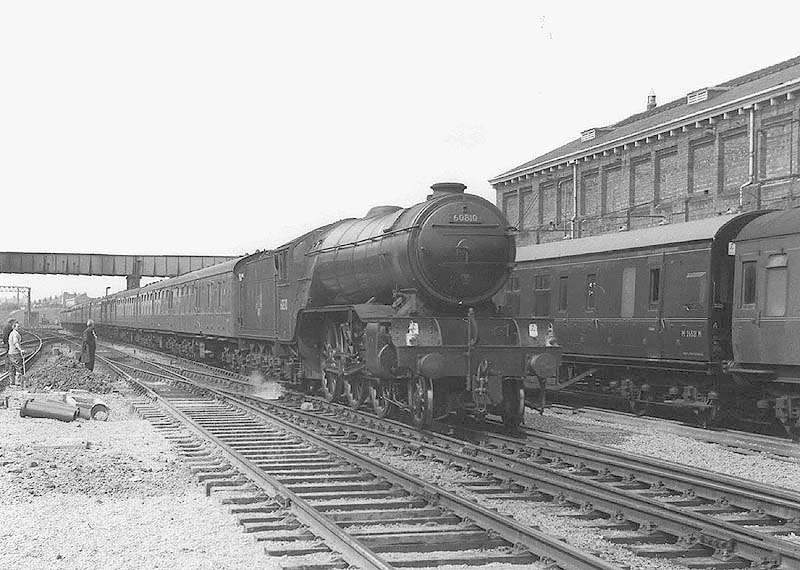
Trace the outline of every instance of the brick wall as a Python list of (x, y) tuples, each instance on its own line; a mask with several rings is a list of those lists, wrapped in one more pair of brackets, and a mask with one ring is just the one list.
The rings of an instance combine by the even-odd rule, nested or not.
[[(744, 210), (800, 206), (800, 97), (760, 107), (754, 114), (756, 138), (755, 183), (749, 185), (749, 154), (748, 113), (740, 114), (733, 113), (710, 124), (689, 125), (684, 129), (676, 129), (674, 135), (653, 139), (646, 144), (632, 145), (626, 150), (578, 163), (578, 208), (576, 233), (585, 236), (617, 231), (622, 226), (630, 229), (663, 223), (672, 223), (712, 216), (738, 207), (741, 188)], [(521, 245), (560, 239), (569, 232), (572, 213), (572, 168), (568, 167), (543, 175), (532, 176), (520, 182), (496, 185), (499, 206), (504, 207), (506, 196), (513, 194), (517, 204), (522, 206), (521, 234), (517, 242)], [(525, 198), (517, 199), (517, 190), (528, 188)], [(519, 211), (507, 206), (516, 218), (510, 222), (516, 225)]]

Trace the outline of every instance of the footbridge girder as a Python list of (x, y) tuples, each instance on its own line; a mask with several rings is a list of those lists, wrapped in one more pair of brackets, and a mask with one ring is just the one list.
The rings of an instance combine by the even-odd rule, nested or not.
[(88, 253), (41, 253), (19, 252), (0, 252), (0, 273), (103, 276), (126, 276), (128, 289), (139, 286), (141, 277), (172, 277), (234, 259), (240, 256), (215, 256), (143, 255), (123, 255)]

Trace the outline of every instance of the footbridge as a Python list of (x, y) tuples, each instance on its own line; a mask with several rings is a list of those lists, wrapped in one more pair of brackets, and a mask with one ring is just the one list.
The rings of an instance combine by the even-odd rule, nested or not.
[(141, 277), (172, 277), (235, 259), (240, 256), (208, 256), (150, 255), (122, 255), (87, 253), (48, 253), (0, 252), (0, 273), (66, 275), (107, 276), (126, 276), (128, 289), (139, 287)]

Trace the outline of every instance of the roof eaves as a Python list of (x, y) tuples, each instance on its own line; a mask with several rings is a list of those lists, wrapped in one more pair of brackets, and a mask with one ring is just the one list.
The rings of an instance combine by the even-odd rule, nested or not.
[[(553, 167), (561, 163), (569, 162), (583, 156), (604, 151), (611, 147), (632, 143), (637, 140), (649, 136), (656, 136), (659, 132), (678, 127), (685, 123), (703, 120), (719, 114), (726, 108), (747, 108), (758, 100), (776, 92), (785, 91), (795, 91), (800, 84), (800, 77), (770, 87), (715, 106), (705, 108), (659, 124), (636, 131), (608, 141), (602, 141), (595, 145), (577, 150), (540, 162), (529, 162), (489, 180), (492, 185), (509, 181), (521, 175), (531, 174), (533, 170), (541, 170)], [(576, 140), (561, 147), (569, 147), (580, 140)]]

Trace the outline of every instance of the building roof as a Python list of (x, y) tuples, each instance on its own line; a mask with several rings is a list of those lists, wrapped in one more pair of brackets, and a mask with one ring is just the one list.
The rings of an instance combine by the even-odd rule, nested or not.
[(769, 213), (762, 216), (749, 223), (739, 234), (735, 241), (741, 241), (791, 235), (795, 235), (800, 233), (800, 208), (797, 207), (786, 210), (778, 211)]
[(489, 181), (493, 184), (509, 180), (518, 176), (606, 150), (650, 136), (655, 136), (688, 123), (705, 120), (741, 105), (752, 104), (751, 98), (762, 96), (768, 99), (773, 91), (789, 91), (800, 88), (800, 56), (785, 61), (708, 88), (708, 99), (688, 105), (687, 96), (631, 116), (610, 126), (597, 129), (597, 137), (584, 141), (579, 138), (499, 175)]
[(596, 236), (520, 246), (517, 250), (516, 262), (521, 262), (560, 258), (613, 251), (628, 250), (663, 245), (685, 243), (696, 241), (713, 240), (720, 230), (730, 222), (740, 217), (752, 217), (753, 214), (728, 214), (692, 221), (608, 234), (604, 235), (600, 238)]

